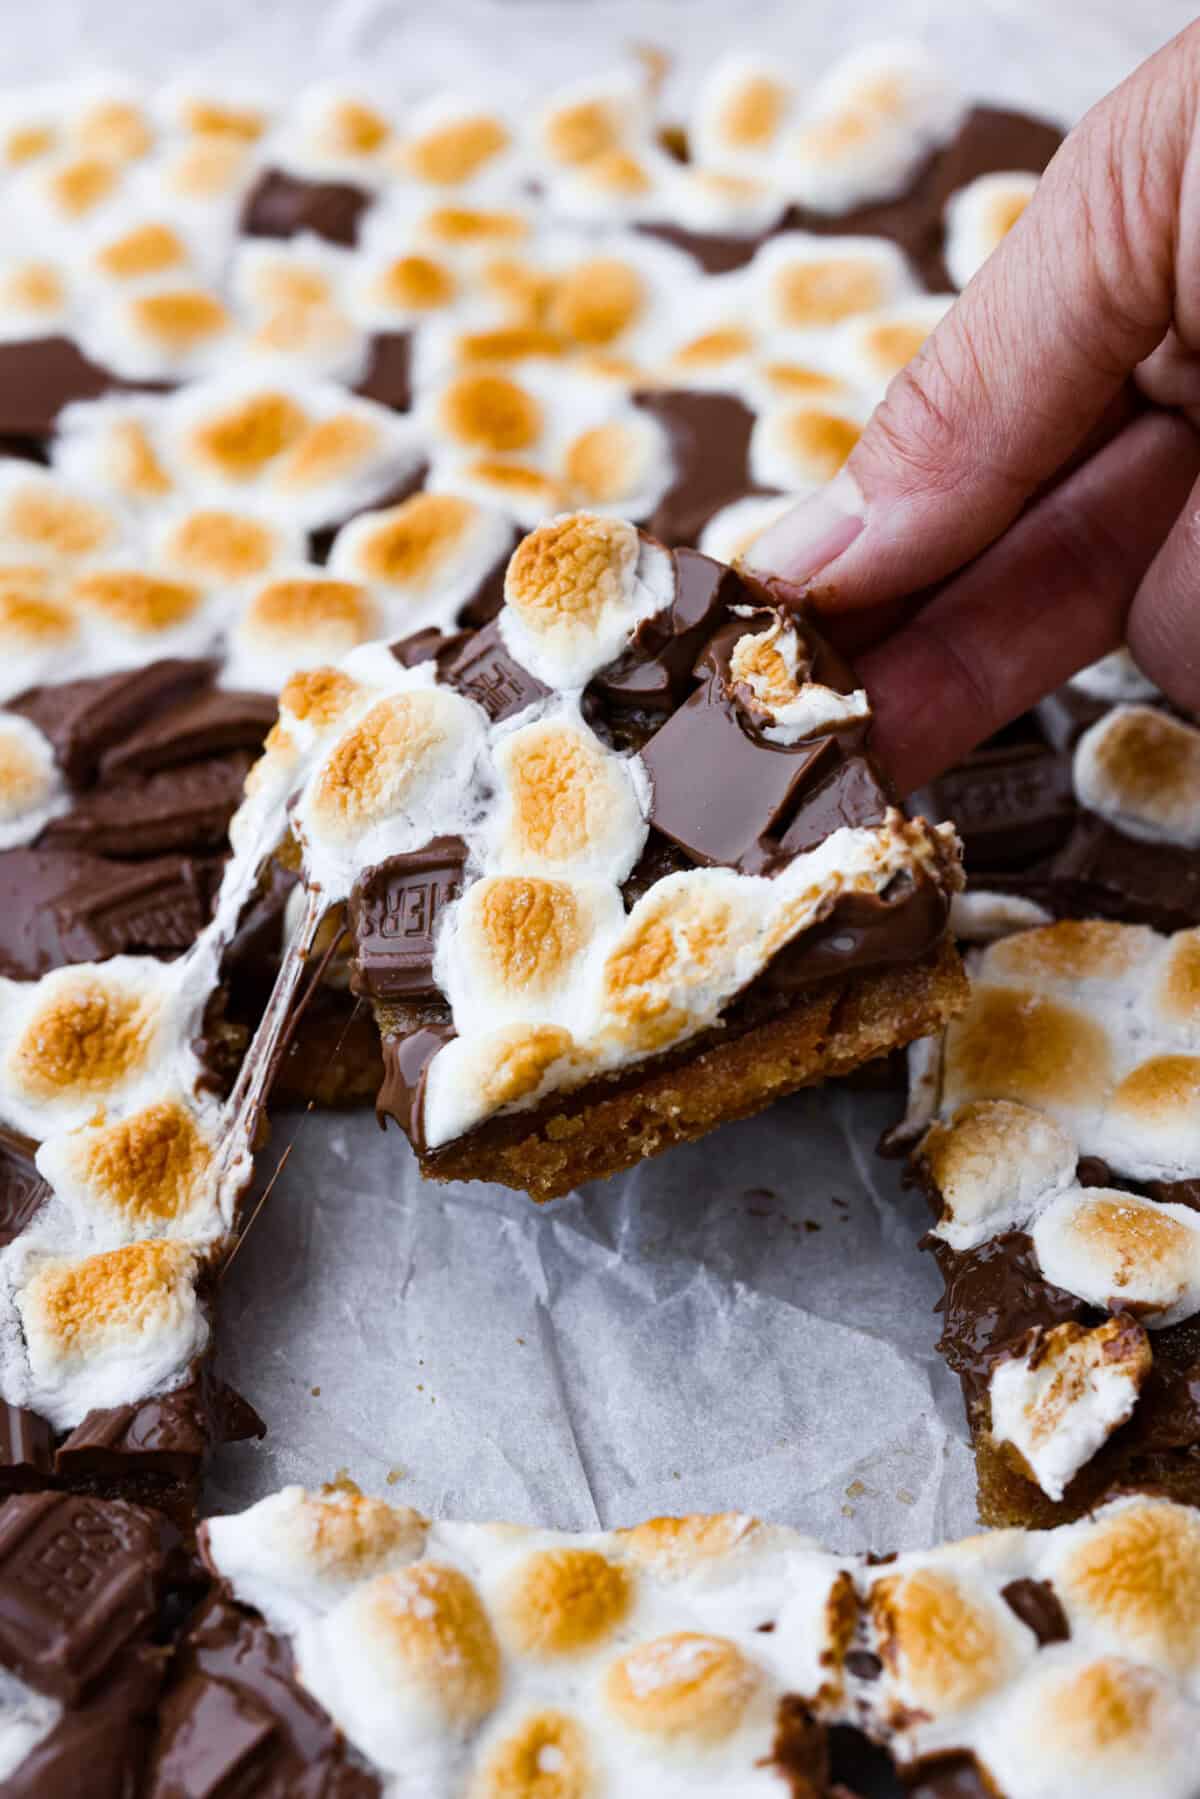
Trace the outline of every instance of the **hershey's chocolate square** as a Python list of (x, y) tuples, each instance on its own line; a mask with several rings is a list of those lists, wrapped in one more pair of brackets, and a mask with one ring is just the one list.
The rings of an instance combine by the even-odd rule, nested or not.
[(493, 622), (482, 629), (444, 670), (443, 678), (459, 691), (477, 702), (493, 722), (513, 716), (547, 694), (548, 689), (510, 656), (500, 636), (497, 623)]
[(1069, 758), (1039, 744), (1020, 743), (977, 750), (965, 762), (938, 777), (912, 801), (915, 808), (933, 819), (953, 818), (963, 840), (968, 869), (1024, 865), (1056, 848), (1067, 835), (1076, 811)]
[(422, 850), (395, 857), (363, 873), (349, 901), (349, 917), (355, 943), (352, 990), (381, 1001), (437, 994), (432, 972), (435, 929), (441, 910), (460, 893), (467, 848), (460, 837), (438, 837)]
[(50, 1187), (37, 1170), (34, 1159), (37, 1147), (34, 1141), (0, 1126), (0, 1247), (4, 1247), (23, 1232), (50, 1193)]
[(0, 1507), (0, 1662), (41, 1691), (73, 1704), (156, 1610), (163, 1557), (154, 1515), (124, 1503), (62, 1493), (15, 1494)]

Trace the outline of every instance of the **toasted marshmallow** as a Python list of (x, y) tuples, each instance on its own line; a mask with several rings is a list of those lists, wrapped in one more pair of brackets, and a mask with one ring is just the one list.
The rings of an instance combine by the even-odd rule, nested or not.
[(963, 1728), (969, 1717), (1010, 1683), (1033, 1658), (1037, 1640), (973, 1569), (924, 1565), (915, 1557), (901, 1559), (896, 1573), (883, 1569), (870, 1585), (870, 1604), (876, 1647), (885, 1668), (883, 1696), (893, 1712), (901, 1741), (910, 1730), (920, 1742), (922, 1721), (932, 1720), (931, 1736), (953, 1721)]
[(276, 1630), (295, 1630), (305, 1621), (327, 1613), (363, 1581), (416, 1560), (425, 1546), (426, 1523), (416, 1512), (336, 1486), (314, 1493), (290, 1485), (239, 1514), (214, 1517), (201, 1527), (205, 1557), (220, 1576), (234, 1587), (243, 1603), (257, 1607)]
[[(1030, 987), (987, 984), (982, 975), (973, 986), (968, 1007), (947, 1031), (942, 1105), (949, 1111), (972, 1099), (1004, 1099), (1045, 1111), (1083, 1143), (1095, 1130), (1098, 1111), (1114, 1078), (1114, 1048), (1107, 1031), (1090, 1013)], [(1005, 939), (989, 948), (989, 954), (1015, 940)]]
[(989, 1383), (992, 1439), (1014, 1455), (1019, 1465), (1053, 1501), (1061, 1500), (1069, 1482), (1117, 1428), (1130, 1418), (1151, 1364), (1151, 1352), (1144, 1330), (1127, 1319), (1111, 1319), (1091, 1329), (1070, 1321), (1037, 1333), (1028, 1348), (995, 1363)]
[(0, 850), (31, 842), (51, 819), (70, 809), (71, 800), (55, 762), (52, 746), (39, 729), (20, 715), (0, 712)]
[(847, 56), (817, 84), (794, 127), (784, 135), (776, 167), (788, 193), (801, 203), (823, 213), (836, 213), (872, 199), (890, 198), (902, 192), (926, 154), (950, 137), (962, 116), (962, 101), (941, 68), (915, 45), (878, 45)]
[(663, 217), (688, 231), (754, 239), (771, 231), (779, 222), (786, 208), (786, 199), (771, 182), (704, 166), (672, 164), (662, 177)]
[(353, 385), (366, 370), (367, 336), (351, 314), (351, 271), (354, 258), (319, 239), (305, 237), (281, 245), (255, 241), (239, 246), (231, 276), (232, 293), (244, 323), (245, 350), (254, 363), (294, 370), (311, 378), (334, 379)]
[(1074, 1181), (1078, 1152), (1073, 1139), (1044, 1114), (1007, 1100), (987, 1100), (964, 1104), (947, 1123), (933, 1125), (924, 1138), (920, 1153), (942, 1199), (942, 1213), (932, 1233), (960, 1253), (1003, 1231), (1021, 1229)]
[(216, 1207), (215, 1159), (217, 1126), (213, 1108), (171, 1093), (126, 1116), (51, 1137), (38, 1148), (38, 1167), (58, 1198), (71, 1208), (85, 1236), (94, 1233), (115, 1244), (132, 1242), (148, 1233), (197, 1241), (214, 1236), (222, 1223)]
[(157, 508), (148, 522), (148, 540), (155, 562), (164, 569), (211, 588), (238, 592), (260, 587), (265, 577), (301, 562), (303, 546), (302, 534), (259, 503), (240, 502), (235, 506), (178, 503)]
[(584, 77), (557, 91), (535, 120), (535, 142), (542, 155), (557, 168), (578, 169), (636, 145), (642, 144), (651, 116), (645, 80), (639, 72), (628, 68), (596, 77)]
[(190, 1093), (200, 1069), (189, 1043), (208, 993), (196, 991), (208, 976), (196, 959), (163, 964), (149, 957), (117, 956), (103, 963), (73, 965), (50, 971), (36, 983), (0, 982), (0, 1105), (8, 1122), (39, 1140), (53, 1129), (70, 1129), (91, 1121), (98, 1109), (125, 1111), (149, 1096), (149, 1081), (160, 1091), (164, 1080)]
[(504, 187), (515, 172), (513, 128), (501, 113), (470, 100), (442, 94), (429, 99), (411, 115), (392, 159), (396, 172), (440, 195), (485, 192)]
[(784, 233), (769, 240), (757, 252), (747, 274), (753, 316), (762, 331), (801, 337), (822, 333), (860, 315), (871, 315), (908, 297), (913, 291), (913, 281), (903, 256), (890, 242), (870, 237), (816, 237), (801, 233)]
[(1135, 840), (1171, 844), (1187, 849), (1200, 848), (1200, 730), (1149, 706), (1121, 705), (1113, 708), (1085, 732), (1076, 746), (1072, 770), (1075, 788), (1080, 803)]
[(80, 1260), (61, 1258), (32, 1259), (15, 1297), (28, 1356), (28, 1387), (25, 1401), (61, 1430), (76, 1424), (93, 1408), (114, 1406), (177, 1386), (208, 1340), (208, 1324), (197, 1302), (195, 1287), (196, 1256), (186, 1243), (148, 1239)]
[(831, 357), (845, 377), (874, 398), (881, 399), (892, 379), (914, 358), (952, 304), (952, 296), (928, 295), (904, 300), (856, 318), (849, 319), (838, 329)]
[(1183, 1205), (1158, 1203), (1134, 1194), (1106, 1188), (1070, 1189), (1054, 1200), (1033, 1226), (1032, 1236), (1044, 1278), (1095, 1305), (1134, 1313), (1151, 1328), (1162, 1328), (1192, 1315), (1200, 1306), (1200, 1227), (1196, 1213)]
[(864, 689), (846, 695), (807, 678), (807, 667), (802, 664), (800, 640), (794, 627), (778, 617), (766, 631), (744, 636), (733, 645), (729, 670), (735, 685), (747, 688), (756, 710), (766, 714), (771, 722), (763, 727), (763, 735), (771, 742), (791, 746), (802, 740), (870, 717), (870, 706)]
[(295, 1642), (299, 1677), (349, 1737), (383, 1772), (421, 1779), (427, 1791), (448, 1785), (463, 1741), (496, 1708), (502, 1689), (502, 1657), (489, 1617), (470, 1578), (453, 1566), (426, 1560), (376, 1576), (357, 1587), (322, 1619), (301, 1629)]
[(417, 668), (410, 683), (376, 699), (352, 721), (323, 758), (294, 811), (295, 828), (305, 843), (311, 877), (333, 900), (346, 896), (361, 866), (421, 846), (470, 814), (475, 769), (483, 744), (483, 718), (474, 704), (451, 691), (428, 683)]
[(472, 1020), (484, 1016), (497, 1025), (529, 1021), (571, 1028), (587, 1005), (598, 955), (623, 924), (624, 913), (617, 887), (600, 882), (584, 884), (520, 875), (490, 875), (472, 884), (448, 917), (438, 947), (436, 978), (465, 1034)]
[(528, 1109), (552, 1092), (576, 1085), (595, 1071), (595, 1065), (567, 1029), (558, 1026), (521, 1024), (475, 1033), (468, 1038), (455, 1038), (435, 1055), (427, 1070), (422, 1122), (424, 1140), (431, 1149), (457, 1138), (488, 1117), (507, 1111)]
[(777, 63), (739, 53), (718, 61), (708, 73), (698, 93), (688, 132), (699, 164), (764, 173), (769, 170), (782, 133), (796, 106), (795, 89), (781, 77)]
[(558, 518), (524, 538), (509, 562), (505, 583), (505, 606), (500, 616), (500, 632), (510, 653), (547, 685), (578, 690), (622, 651), (636, 625), (671, 603), (673, 587), (672, 565), (664, 552), (625, 523), (580, 513)]
[(960, 941), (976, 944), (985, 944), (1016, 932), (1053, 923), (1052, 914), (1038, 903), (1023, 896), (977, 888), (955, 895), (951, 903), (951, 932)]
[(329, 568), (339, 576), (370, 584), (386, 612), (387, 629), (397, 634), (434, 624), (450, 627), (458, 612), (505, 559), (514, 541), (512, 526), (502, 511), (478, 504), (454, 493), (418, 493), (396, 506), (360, 515), (340, 530), (330, 552)]
[(224, 621), (221, 611), (197, 584), (147, 569), (128, 555), (120, 560), (103, 559), (70, 580), (65, 595), (90, 627), (89, 663), (96, 673), (144, 660), (151, 655), (204, 655), (216, 648)]
[(0, 464), (0, 541), (6, 561), (37, 562), (67, 570), (102, 552), (116, 549), (124, 532), (117, 514), (74, 483), (25, 463), (11, 462)]
[(952, 282), (960, 289), (966, 285), (1020, 218), (1038, 185), (1038, 176), (1025, 172), (996, 172), (980, 176), (952, 195), (946, 208), (944, 261)]
[(749, 452), (750, 478), (756, 485), (793, 490), (801, 493), (832, 478), (839, 471), (859, 440), (864, 420), (854, 408), (806, 402), (781, 406), (757, 417), (751, 436)]
[(223, 298), (212, 288), (195, 282), (164, 280), (131, 295), (116, 295), (85, 312), (79, 332), (86, 352), (95, 362), (137, 381), (177, 381), (210, 375), (226, 360), (235, 341), (235, 321)]
[(77, 668), (84, 653), (84, 634), (80, 617), (63, 596), (64, 580), (42, 564), (0, 561), (0, 648), (4, 652), (0, 666), (0, 698), (9, 698), (49, 678), (64, 679), (67, 671)]
[(1090, 1799), (1123, 1799), (1133, 1790), (1143, 1799), (1186, 1799), (1194, 1791), (1196, 1758), (1200, 1751), (1200, 1709), (1184, 1697), (1177, 1686), (1158, 1672), (1115, 1657), (1090, 1659), (1086, 1652), (1064, 1645), (1015, 1688), (980, 1734), (978, 1756), (1001, 1791), (1030, 1799), (1056, 1799), (1065, 1792), (1087, 1792)]
[(627, 878), (645, 843), (648, 794), (644, 777), (635, 761), (609, 751), (574, 711), (565, 707), (500, 735), (492, 750), (499, 793), (488, 825), (488, 867), (495, 872), (618, 882)]
[(1151, 1663), (1193, 1681), (1200, 1653), (1200, 1523), (1192, 1508), (1147, 1496), (1125, 1496), (1095, 1515), (1055, 1534), (1046, 1546), (1045, 1569), (1074, 1617), (1107, 1648)]
[(0, 341), (20, 341), (55, 334), (68, 334), (72, 326), (74, 309), (71, 279), (66, 261), (39, 256), (13, 254), (5, 256), (0, 266)]
[(272, 138), (270, 161), (304, 179), (345, 181), (371, 190), (386, 178), (386, 158), (394, 146), (393, 121), (370, 96), (328, 84), (311, 86), (298, 96), (282, 129)]
[(223, 685), (273, 691), (298, 669), (311, 668), (338, 658), (380, 633), (380, 612), (369, 590), (359, 584), (339, 579), (320, 566), (299, 566), (277, 574), (255, 590), (230, 633), (227, 663), (221, 674)]

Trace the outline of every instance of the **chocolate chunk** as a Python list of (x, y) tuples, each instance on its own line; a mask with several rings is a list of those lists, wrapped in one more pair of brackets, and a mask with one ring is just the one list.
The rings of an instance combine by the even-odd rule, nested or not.
[(1160, 931), (1171, 932), (1200, 923), (1200, 858), (1195, 851), (1168, 844), (1143, 842), (1124, 835), (1093, 814), (1080, 814), (1068, 840), (1050, 865), (1049, 876), (1053, 888), (1065, 910), (1083, 914), (1089, 913), (1128, 922), (1147, 924)]
[(34, 1158), (37, 1146), (33, 1140), (0, 1125), (0, 1247), (6, 1246), (24, 1231), (50, 1193), (50, 1188), (37, 1170)]
[(749, 736), (732, 707), (712, 697), (711, 683), (696, 692), (649, 741), (641, 753), (652, 782), (650, 819), (655, 828), (681, 846), (697, 863), (729, 865), (758, 873), (765, 855), (764, 840), (780, 838), (797, 806), (804, 788), (834, 752), (832, 738), (821, 738), (795, 749), (775, 748)]
[(396, 332), (375, 332), (370, 339), (366, 369), (354, 390), (361, 396), (399, 412), (407, 412), (411, 404), (411, 334), (406, 331)]
[(0, 434), (46, 438), (54, 431), (59, 413), (73, 402), (95, 399), (113, 391), (156, 390), (161, 384), (130, 384), (86, 357), (74, 341), (60, 334), (0, 343)]
[(151, 1642), (139, 1642), (125, 1651), (108, 1675), (80, 1704), (65, 1711), (56, 1726), (4, 1780), (5, 1799), (121, 1799), (139, 1793), (162, 1683), (165, 1659), (163, 1651)]
[(1051, 1583), (1028, 1578), (1021, 1578), (1008, 1583), (1000, 1592), (1016, 1616), (1034, 1632), (1040, 1646), (1070, 1639), (1070, 1625), (1062, 1605)]
[(230, 817), (240, 803), (245, 780), (254, 758), (240, 752), (143, 776), (131, 776), (84, 795), (70, 812), (50, 822), (40, 840), (41, 844), (91, 850), (102, 855), (149, 857), (171, 851), (216, 849), (224, 845)]
[(456, 623), (465, 628), (478, 629), (490, 623), (498, 614), (503, 606), (507, 564), (519, 541), (519, 533), (515, 532), (494, 566), (484, 575), (476, 588), (459, 607)]
[(178, 705), (210, 680), (216, 664), (196, 659), (165, 659), (111, 675), (34, 688), (11, 702), (11, 709), (30, 719), (50, 740), (61, 768), (70, 781), (78, 785), (92, 779), (105, 752), (159, 711)]
[(127, 773), (148, 773), (210, 755), (238, 750), (258, 752), (278, 713), (278, 700), (272, 695), (247, 691), (227, 691), (213, 688), (184, 701), (137, 730), (104, 754), (99, 767), (102, 781)]
[(174, 954), (189, 946), (205, 923), (209, 907), (207, 870), (194, 860), (175, 857), (128, 864), (71, 850), (17, 848), (0, 855), (0, 974), (12, 979), (34, 980), (55, 967), (127, 953)]
[(0, 1492), (5, 1494), (45, 1487), (54, 1467), (54, 1433), (48, 1422), (35, 1412), (0, 1401)]
[(285, 239), (309, 231), (336, 245), (352, 247), (356, 244), (360, 219), (372, 197), (366, 190), (347, 182), (309, 180), (278, 169), (266, 169), (247, 197), (240, 222), (241, 232), (246, 236)]
[(349, 901), (349, 919), (355, 945), (351, 985), (354, 992), (380, 1000), (404, 999), (437, 994), (432, 972), (435, 931), (442, 909), (459, 895), (468, 848), (460, 837), (439, 837), (419, 851), (395, 856), (361, 874)]
[(151, 1751), (144, 1791), (148, 1799), (224, 1799), (224, 1795), (255, 1795), (255, 1799), (292, 1799), (301, 1794), (328, 1799), (376, 1799), (381, 1787), (376, 1777), (353, 1760), (331, 1719), (296, 1679), (292, 1651), (253, 1614), (214, 1594), (191, 1625), (175, 1656), (176, 1676), (160, 1707), (157, 1737)]
[(69, 1704), (77, 1702), (89, 1684), (103, 1674), (128, 1640), (156, 1613), (165, 1549), (159, 1522), (150, 1512), (125, 1503), (63, 1493), (15, 1494), (0, 1507), (0, 1662), (34, 1687)]
[(513, 716), (548, 694), (549, 690), (510, 655), (500, 636), (498, 624), (494, 621), (478, 632), (443, 670), (442, 677), (445, 682), (475, 701), (493, 722)]
[(429, 1025), (404, 1037), (384, 1036), (382, 1041), (384, 1076), (377, 1098), (377, 1115), (382, 1126), (389, 1116), (401, 1126), (415, 1150), (424, 1151), (423, 1104), (429, 1068), (435, 1057), (456, 1035), (452, 1025)]
[(891, 796), (876, 766), (864, 752), (844, 756), (822, 779), (803, 793), (800, 805), (779, 843), (781, 855), (790, 856), (813, 848), (835, 830), (845, 827), (872, 826), (883, 822), (891, 801)]
[(711, 516), (726, 505), (749, 494), (768, 491), (754, 486), (749, 475), (749, 446), (756, 415), (738, 397), (725, 393), (680, 390), (638, 393), (634, 402), (662, 425), (668, 433), (675, 472), (672, 484), (644, 526), (650, 535), (669, 546), (694, 545)]
[(197, 1481), (211, 1446), (263, 1434), (263, 1425), (251, 1407), (205, 1371), (173, 1392), (118, 1407), (92, 1410), (61, 1444), (55, 1458), (55, 1473), (67, 1480), (158, 1475), (185, 1482)]
[(634, 705), (651, 709), (671, 709), (682, 701), (694, 685), (693, 669), (708, 638), (727, 615), (727, 609), (748, 597), (744, 584), (733, 571), (694, 550), (682, 547), (674, 552), (676, 587), (672, 606), (637, 625), (628, 650), (596, 676), (589, 691), (612, 703)]
[(1069, 759), (1044, 746), (1021, 743), (980, 749), (912, 797), (911, 808), (933, 819), (952, 819), (963, 839), (966, 865), (970, 872), (1027, 865), (1031, 860), (1057, 848), (1065, 840), (1077, 813)]

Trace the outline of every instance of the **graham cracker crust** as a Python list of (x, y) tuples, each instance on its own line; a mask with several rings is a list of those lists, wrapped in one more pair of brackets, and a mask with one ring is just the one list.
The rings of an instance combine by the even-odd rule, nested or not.
[(419, 1158), (422, 1175), (438, 1182), (485, 1180), (524, 1192), (539, 1203), (560, 1197), (583, 1183), (606, 1178), (679, 1144), (700, 1138), (723, 1123), (753, 1115), (788, 1093), (841, 1075), (912, 1040), (938, 1031), (967, 1001), (967, 982), (954, 944), (947, 937), (922, 960), (824, 982), (806, 991), (786, 1010), (735, 1034), (714, 1033), (700, 1050), (687, 1049), (564, 1096), (556, 1096), (530, 1112), (502, 1116)]

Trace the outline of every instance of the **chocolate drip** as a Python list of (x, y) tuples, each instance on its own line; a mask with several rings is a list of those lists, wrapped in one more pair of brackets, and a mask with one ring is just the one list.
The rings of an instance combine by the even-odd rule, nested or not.
[(398, 1122), (416, 1151), (421, 1152), (426, 1148), (423, 1126), (423, 1104), (429, 1069), (435, 1057), (457, 1034), (450, 1024), (427, 1025), (404, 1037), (385, 1036), (383, 1040), (384, 1077), (377, 1099), (377, 1114), (382, 1127), (388, 1117)]
[(937, 1308), (942, 1313), (943, 1329), (938, 1348), (951, 1367), (959, 1374), (969, 1406), (985, 1394), (996, 1357), (1019, 1341), (1033, 1327), (1089, 1318), (1089, 1308), (1079, 1298), (1046, 1282), (1040, 1271), (1032, 1240), (1026, 1233), (1014, 1231), (1000, 1234), (972, 1250), (957, 1253), (936, 1241), (932, 1247), (945, 1281), (945, 1292)]
[(729, 606), (740, 603), (746, 598), (745, 586), (735, 572), (694, 550), (682, 547), (674, 552), (675, 590), (672, 606), (642, 622), (635, 629), (628, 649), (592, 680), (588, 695), (608, 705), (633, 706), (651, 711), (668, 711), (678, 706), (695, 685), (694, 669), (707, 641), (727, 615)]
[(277, 168), (266, 169), (245, 200), (239, 230), (246, 236), (285, 239), (309, 231), (333, 244), (348, 248), (356, 245), (360, 220), (372, 197), (367, 191), (349, 182), (308, 180)]

